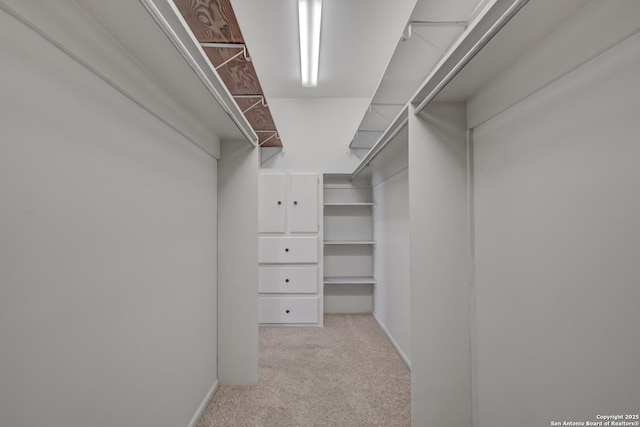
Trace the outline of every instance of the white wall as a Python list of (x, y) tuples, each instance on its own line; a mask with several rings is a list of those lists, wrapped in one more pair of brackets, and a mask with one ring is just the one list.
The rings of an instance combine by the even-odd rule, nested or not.
[[(640, 38), (637, 34), (476, 128), (474, 141), (477, 322), (477, 390), (479, 427), (518, 424), (525, 426), (549, 425), (551, 421), (595, 421), (596, 415), (637, 413), (640, 400), (640, 343), (638, 302), (640, 298), (640, 235), (638, 224), (640, 216), (640, 146), (636, 130), (640, 109)], [(618, 28), (618, 19), (600, 19), (601, 28)], [(541, 57), (532, 70), (545, 68), (550, 57)], [(573, 44), (572, 49), (588, 52), (591, 44)], [(636, 4), (627, 13), (635, 13), (636, 26), (639, 9)], [(558, 45), (559, 41), (553, 37), (543, 43)]]
[[(376, 205), (373, 210), (375, 250), (374, 273), (377, 283), (374, 289), (374, 315), (387, 331), (405, 361), (410, 366), (411, 316), (411, 304), (410, 285), (409, 214), (408, 165), (408, 132), (405, 128), (386, 149), (380, 162), (372, 162), (373, 174), (372, 180), (374, 201)], [(393, 145), (398, 145), (397, 150)]]
[(351, 173), (358, 164), (360, 159), (348, 150), (348, 143), (355, 135), (361, 117), (353, 114), (353, 111), (365, 111), (370, 100), (366, 98), (269, 98), (269, 105), (284, 145), (283, 150), (265, 162), (262, 167), (267, 168), (308, 170), (326, 173)]
[(246, 385), (254, 385), (258, 383), (258, 187), (259, 149), (252, 147), (245, 142), (223, 141), (221, 145), (221, 156), (218, 173), (218, 262), (218, 337), (219, 353), (218, 370), (221, 384)]
[(466, 427), (471, 425), (470, 285), (471, 277), (469, 250), (466, 123), (465, 104), (432, 104), (416, 116), (412, 106), (409, 113), (409, 197), (410, 245), (412, 396), (412, 423), (417, 426)]
[(0, 82), (0, 332), (0, 424), (4, 426), (186, 426), (216, 380), (216, 199), (217, 161), (167, 127), (30, 30), (0, 12), (0, 54), (3, 76)]

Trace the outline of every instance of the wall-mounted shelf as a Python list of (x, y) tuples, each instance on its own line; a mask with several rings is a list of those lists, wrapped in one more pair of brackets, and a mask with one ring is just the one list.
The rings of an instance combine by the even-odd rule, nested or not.
[(351, 180), (355, 179), (370, 163), (398, 134), (408, 123), (408, 106), (405, 106), (394, 119), (389, 126), (371, 148), (356, 168), (351, 176)]
[[(188, 40), (192, 45), (194, 41), (200, 46), (189, 56), (208, 63), (194, 71), (202, 69), (215, 76), (214, 81), (223, 83), (225, 90), (218, 90), (218, 97), (225, 97), (227, 102), (226, 106), (235, 121), (245, 125), (249, 124), (251, 131), (240, 128), (250, 134), (252, 143), (262, 147), (283, 147), (280, 138), (253, 64), (231, 4), (230, 0), (219, 0), (204, 2), (195, 2), (188, 0), (142, 0), (150, 11), (171, 9), (179, 17), (173, 27), (183, 31), (188, 28)], [(158, 7), (153, 3), (161, 3), (162, 7)], [(164, 2), (170, 2), (169, 6), (164, 6)], [(239, 115), (245, 120), (240, 120)]]
[(355, 284), (376, 284), (376, 280), (370, 276), (366, 276), (362, 277), (324, 277), (324, 284), (348, 285)]
[(377, 243), (376, 242), (372, 240), (368, 241), (362, 240), (364, 241), (354, 240), (350, 240), (348, 241), (324, 241), (325, 246), (326, 245), (374, 245)]
[[(416, 8), (409, 21), (393, 56), (377, 89), (367, 113), (374, 111), (371, 106), (378, 105), (389, 105), (406, 103), (393, 121), (377, 121), (375, 132), (366, 138), (366, 144), (354, 145), (361, 143), (358, 132), (370, 132), (366, 114), (358, 129), (356, 136), (349, 146), (351, 148), (364, 148), (369, 145), (369, 150), (351, 176), (351, 180), (355, 179), (369, 164), (395, 137), (407, 125), (408, 109), (409, 105), (415, 106), (413, 113), (417, 114), (436, 97), (445, 86), (465, 67), (493, 36), (526, 4), (529, 0), (500, 0), (487, 7), (470, 9), (467, 16), (453, 21), (428, 21), (422, 8)], [(417, 36), (413, 40), (424, 42), (432, 48), (439, 44), (431, 42), (427, 33), (419, 34), (414, 27), (424, 27), (421, 31), (429, 31), (434, 38), (444, 43), (430, 55), (420, 49), (416, 51), (409, 40), (414, 32)], [(411, 55), (413, 61), (407, 62), (406, 58), (410, 50), (419, 53)], [(411, 79), (406, 74), (406, 70), (413, 70)], [(437, 35), (436, 30), (446, 32)], [(381, 124), (389, 123), (385, 128)], [(477, 7), (483, 3), (478, 1)], [(375, 135), (380, 135), (376, 140)]]

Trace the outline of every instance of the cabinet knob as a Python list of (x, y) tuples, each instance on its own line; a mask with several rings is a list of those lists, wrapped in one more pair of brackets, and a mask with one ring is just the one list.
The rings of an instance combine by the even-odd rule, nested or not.
[(280, 205), (283, 203), (281, 201), (277, 201), (277, 204)]
[(285, 252), (289, 252), (289, 248), (285, 248)]
[(296, 205), (299, 203), (296, 201), (293, 202), (295, 206)]
[(289, 283), (289, 279), (285, 279), (285, 282), (288, 283)]
[(288, 314), (289, 312), (290, 314), (290, 310), (287, 309), (287, 310), (284, 311)]

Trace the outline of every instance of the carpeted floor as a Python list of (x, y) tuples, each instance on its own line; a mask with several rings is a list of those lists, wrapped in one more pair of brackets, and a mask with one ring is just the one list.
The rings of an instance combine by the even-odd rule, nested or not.
[(203, 416), (199, 427), (239, 427), (366, 426), (410, 426), (410, 372), (372, 316), (368, 314), (325, 314), (325, 328), (286, 328), (260, 327), (260, 344), (259, 385), (250, 387), (221, 386)]

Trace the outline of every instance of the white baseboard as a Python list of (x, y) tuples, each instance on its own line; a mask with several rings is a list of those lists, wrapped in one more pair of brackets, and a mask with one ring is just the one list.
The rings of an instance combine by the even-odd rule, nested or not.
[(199, 423), (201, 418), (210, 402), (215, 394), (219, 386), (219, 382), (217, 378), (199, 406), (197, 410), (189, 423), (187, 427), (197, 427)]
[(385, 326), (378, 318), (375, 313), (372, 313), (374, 318), (377, 322), (388, 338), (401, 358), (409, 369), (411, 371), (411, 362), (404, 353), (393, 337)]

